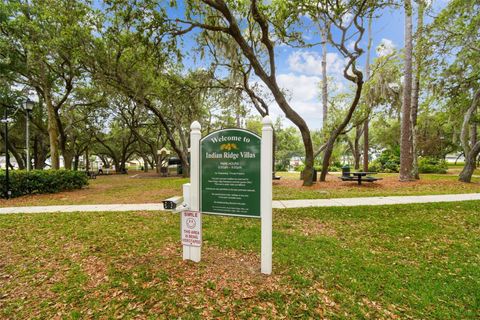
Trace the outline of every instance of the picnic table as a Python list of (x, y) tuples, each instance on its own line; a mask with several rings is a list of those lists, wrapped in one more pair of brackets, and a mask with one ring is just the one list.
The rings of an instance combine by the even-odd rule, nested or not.
[(342, 181), (356, 181), (360, 186), (362, 182), (374, 182), (380, 180), (382, 180), (382, 178), (377, 178), (370, 175), (373, 175), (377, 173), (375, 172), (350, 172), (350, 168), (349, 167), (346, 167), (342, 168), (342, 175), (343, 176), (339, 177)]

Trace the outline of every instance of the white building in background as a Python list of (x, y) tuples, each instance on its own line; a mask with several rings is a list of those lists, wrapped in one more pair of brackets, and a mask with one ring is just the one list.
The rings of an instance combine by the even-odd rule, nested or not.
[(289, 162), (289, 166), (288, 170), (291, 171), (297, 170), (295, 169), (298, 167), (304, 165), (303, 159), (301, 157), (297, 156), (292, 156), (294, 157), (291, 157)]
[[(6, 157), (4, 156), (0, 156), (0, 169), (5, 169), (6, 167)], [(17, 163), (15, 158), (11, 156), (10, 157), (10, 164), (16, 169), (18, 169), (18, 163)]]
[(457, 162), (458, 163), (463, 163), (465, 162), (465, 158), (463, 154), (461, 153), (457, 153), (455, 154), (447, 154), (445, 158), (446, 162), (449, 163), (453, 163)]
[[(47, 158), (45, 161), (46, 166), (45, 167), (44, 169), (50, 169), (51, 167), (51, 158)], [(60, 168), (64, 168), (64, 160), (63, 156), (60, 156), (59, 159), (60, 164)]]

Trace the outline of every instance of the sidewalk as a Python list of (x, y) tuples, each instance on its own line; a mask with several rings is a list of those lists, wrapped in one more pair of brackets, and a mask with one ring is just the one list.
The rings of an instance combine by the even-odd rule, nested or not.
[[(431, 195), (419, 196), (392, 196), (380, 197), (348, 198), (316, 199), (294, 200), (277, 200), (272, 202), (272, 207), (278, 209), (312, 207), (330, 207), (353, 206), (387, 205), (398, 204), (430, 203), (435, 202), (452, 202), (476, 200), (480, 200), (480, 193), (474, 193), (472, 194)], [(117, 204), (95, 205), (73, 205), (51, 206), (15, 207), (0, 208), (0, 214), (27, 213), (69, 212), (95, 212), (112, 211), (116, 212), (125, 211), (158, 211), (163, 210), (163, 203), (152, 203), (150, 204)]]

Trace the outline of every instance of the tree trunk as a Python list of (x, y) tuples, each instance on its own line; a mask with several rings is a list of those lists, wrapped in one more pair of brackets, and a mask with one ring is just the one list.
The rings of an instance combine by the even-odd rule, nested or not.
[(303, 177), (303, 186), (309, 186), (313, 184), (313, 173), (314, 157), (313, 144), (309, 128), (305, 121), (290, 105), (287, 101), (282, 91), (279, 87), (276, 78), (276, 69), (274, 49), (274, 44), (269, 38), (267, 23), (268, 23), (258, 9), (256, 1), (251, 1), (251, 7), (252, 18), (262, 27), (262, 36), (261, 41), (266, 46), (268, 53), (268, 61), (269, 71), (264, 67), (265, 65), (258, 57), (255, 51), (244, 37), (243, 32), (240, 28), (235, 18), (224, 1), (217, 1), (217, 3), (206, 1), (203, 2), (208, 5), (213, 9), (218, 10), (229, 23), (228, 33), (237, 43), (245, 57), (248, 59), (255, 73), (269, 89), (278, 105), (288, 119), (300, 130), (305, 150), (305, 167)]
[(477, 137), (472, 135), (472, 131), (476, 133), (476, 130), (471, 130), (469, 135), (469, 130), (470, 122), (472, 118), (475, 113), (477, 108), (480, 101), (480, 87), (475, 91), (473, 99), (471, 104), (465, 113), (461, 131), (460, 139), (464, 150), (465, 160), (465, 165), (462, 171), (459, 176), (459, 180), (463, 182), (471, 182), (471, 177), (475, 168), (475, 162), (477, 157), (480, 152), (480, 142), (476, 141)]
[(405, 56), (404, 79), (404, 84), (403, 101), (401, 113), (401, 128), (400, 151), (400, 181), (410, 181), (414, 180), (413, 169), (413, 154), (411, 110), (412, 94), (412, 9), (411, 0), (405, 0)]
[(42, 170), (45, 166), (45, 162), (47, 157), (48, 150), (44, 144), (44, 142), (42, 138), (39, 139), (38, 136), (34, 138), (34, 144), (33, 148), (34, 154), (34, 168), (38, 170)]
[[(21, 156), (21, 155), (15, 147), (10, 142), (10, 138), (7, 144), (7, 147), (9, 151), (13, 156), (15, 159), (20, 170), (24, 170), (25, 168), (25, 164), (24, 160)], [(2, 132), (0, 132), (0, 134), (5, 145), (5, 134)]]
[(45, 92), (45, 100), (47, 108), (48, 120), (48, 132), (49, 136), (50, 148), (51, 168), (56, 170), (60, 168), (59, 151), (59, 144), (58, 139), (59, 133), (57, 123), (55, 116), (55, 111), (50, 94), (46, 89)]
[(368, 173), (369, 169), (369, 120), (368, 116), (363, 125), (364, 126), (363, 131), (363, 138), (364, 136), (363, 145), (363, 171)]
[[(154, 106), (151, 101), (146, 98), (142, 100), (138, 99), (135, 99), (155, 114), (164, 128), (167, 138), (170, 143), (171, 147), (172, 147), (179, 157), (181, 161), (183, 170), (183, 177), (189, 177), (189, 169), (190, 167), (188, 159), (188, 155), (187, 150), (179, 146), (164, 116), (161, 111)], [(132, 96), (132, 97), (133, 100), (136, 97)]]
[(417, 28), (416, 38), (415, 59), (415, 72), (413, 73), (412, 88), (411, 118), (412, 130), (412, 144), (413, 166), (413, 175), (416, 179), (420, 179), (419, 174), (418, 161), (417, 140), (417, 136), (416, 132), (418, 111), (420, 85), (421, 69), (423, 58), (423, 27), (424, 5), (424, 1), (420, 0), (418, 5)]
[(182, 153), (182, 158), (181, 156), (182, 162), (182, 177), (186, 178), (190, 177), (190, 173), (189, 168), (190, 170), (190, 164), (188, 160), (188, 145), (186, 137), (182, 128), (180, 124), (177, 128), (179, 133), (180, 140), (182, 148), (181, 147)]
[(347, 136), (346, 139), (346, 140), (348, 144), (348, 148), (350, 149), (353, 159), (354, 169), (358, 170), (360, 165), (360, 157), (358, 141), (355, 138), (353, 143)]
[(275, 178), (276, 174), (276, 156), (277, 142), (276, 131), (274, 127), (272, 125), (272, 135), (273, 139), (272, 144), (272, 178)]
[[(303, 186), (309, 186), (313, 184), (313, 173), (314, 157), (313, 144), (308, 126), (303, 118), (295, 111), (290, 106), (274, 78), (266, 75), (261, 72), (254, 67), (255, 72), (269, 88), (273, 95), (275, 100), (286, 116), (286, 118), (293, 122), (298, 127), (300, 131), (305, 150), (305, 165), (303, 177)], [(264, 77), (260, 76), (261, 73)]]
[(45, 74), (45, 66), (42, 62), (41, 65), (40, 76), (42, 80), (42, 93), (47, 109), (47, 129), (49, 138), (50, 154), (51, 164), (51, 168), (57, 170), (60, 168), (59, 150), (59, 131), (56, 117), (56, 113), (50, 86), (49, 80)]
[(115, 167), (115, 171), (116, 173), (120, 173), (121, 171), (120, 162), (116, 159), (114, 159), (112, 160)]
[(354, 99), (348, 111), (346, 116), (341, 124), (334, 130), (332, 132), (325, 146), (324, 155), (322, 165), (322, 170), (319, 181), (326, 181), (326, 176), (328, 173), (328, 168), (330, 163), (330, 159), (333, 151), (335, 141), (340, 134), (349, 123), (354, 112), (359, 102), (361, 96), (361, 92), (363, 87), (363, 81), (362, 74), (359, 74), (356, 84), (357, 85)]
[(147, 173), (148, 171), (149, 162), (146, 156), (143, 157), (144, 165), (144, 172)]
[(77, 155), (79, 154), (75, 155), (74, 160), (74, 164), (73, 169), (74, 171), (78, 171), (79, 163), (79, 155)]
[(64, 167), (65, 169), (70, 170), (72, 169), (72, 164), (74, 156), (72, 152), (70, 151), (65, 151), (67, 150), (63, 151)]
[(127, 161), (126, 159), (122, 157), (120, 164), (120, 172), (123, 173), (126, 171), (126, 161)]
[(322, 107), (323, 111), (322, 116), (322, 128), (326, 128), (327, 123), (328, 119), (328, 93), (327, 66), (327, 51), (328, 29), (330, 28), (330, 24), (328, 19), (323, 19), (323, 24), (321, 29), (322, 45), (322, 59), (321, 63), (322, 67)]
[[(369, 119), (371, 112), (370, 107), (372, 106), (367, 106), (367, 111), (368, 113), (363, 125), (363, 171), (368, 173), (369, 169)], [(369, 16), (368, 29), (368, 40), (366, 60), (366, 66), (365, 70), (366, 78), (367, 82), (370, 78), (370, 58), (372, 42), (373, 39), (372, 34), (372, 22), (373, 18), (371, 13)]]
[(459, 181), (470, 183), (474, 171), (476, 167), (476, 159), (480, 152), (480, 142), (477, 142), (465, 158), (465, 165), (462, 171), (459, 176)]
[(363, 131), (363, 127), (360, 123), (356, 128), (355, 132), (354, 149), (355, 149), (354, 154), (354, 168), (357, 170), (359, 170), (360, 166), (361, 153), (360, 146), (360, 138), (362, 137)]
[[(473, 123), (472, 124), (470, 130), (470, 145), (472, 145), (472, 146), (476, 144), (478, 139), (477, 138), (478, 132), (477, 127), (477, 123), (475, 122)], [(474, 117), (475, 117), (476, 111), (474, 111), (472, 115)]]
[(9, 145), (8, 147), (11, 153), (14, 157), (20, 170), (25, 170), (26, 167), (25, 164), (24, 160), (21, 155), (16, 149), (14, 146), (9, 143)]
[(89, 160), (89, 156), (88, 147), (85, 152), (85, 170), (88, 172), (90, 168), (89, 167), (90, 165)]

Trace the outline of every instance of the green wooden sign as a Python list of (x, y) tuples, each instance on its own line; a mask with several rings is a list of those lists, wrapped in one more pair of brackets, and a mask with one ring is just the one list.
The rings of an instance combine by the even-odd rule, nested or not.
[(260, 137), (253, 133), (242, 129), (226, 129), (214, 132), (201, 139), (200, 144), (200, 209), (202, 213), (209, 213), (233, 216), (260, 217), (260, 157), (261, 141)]

